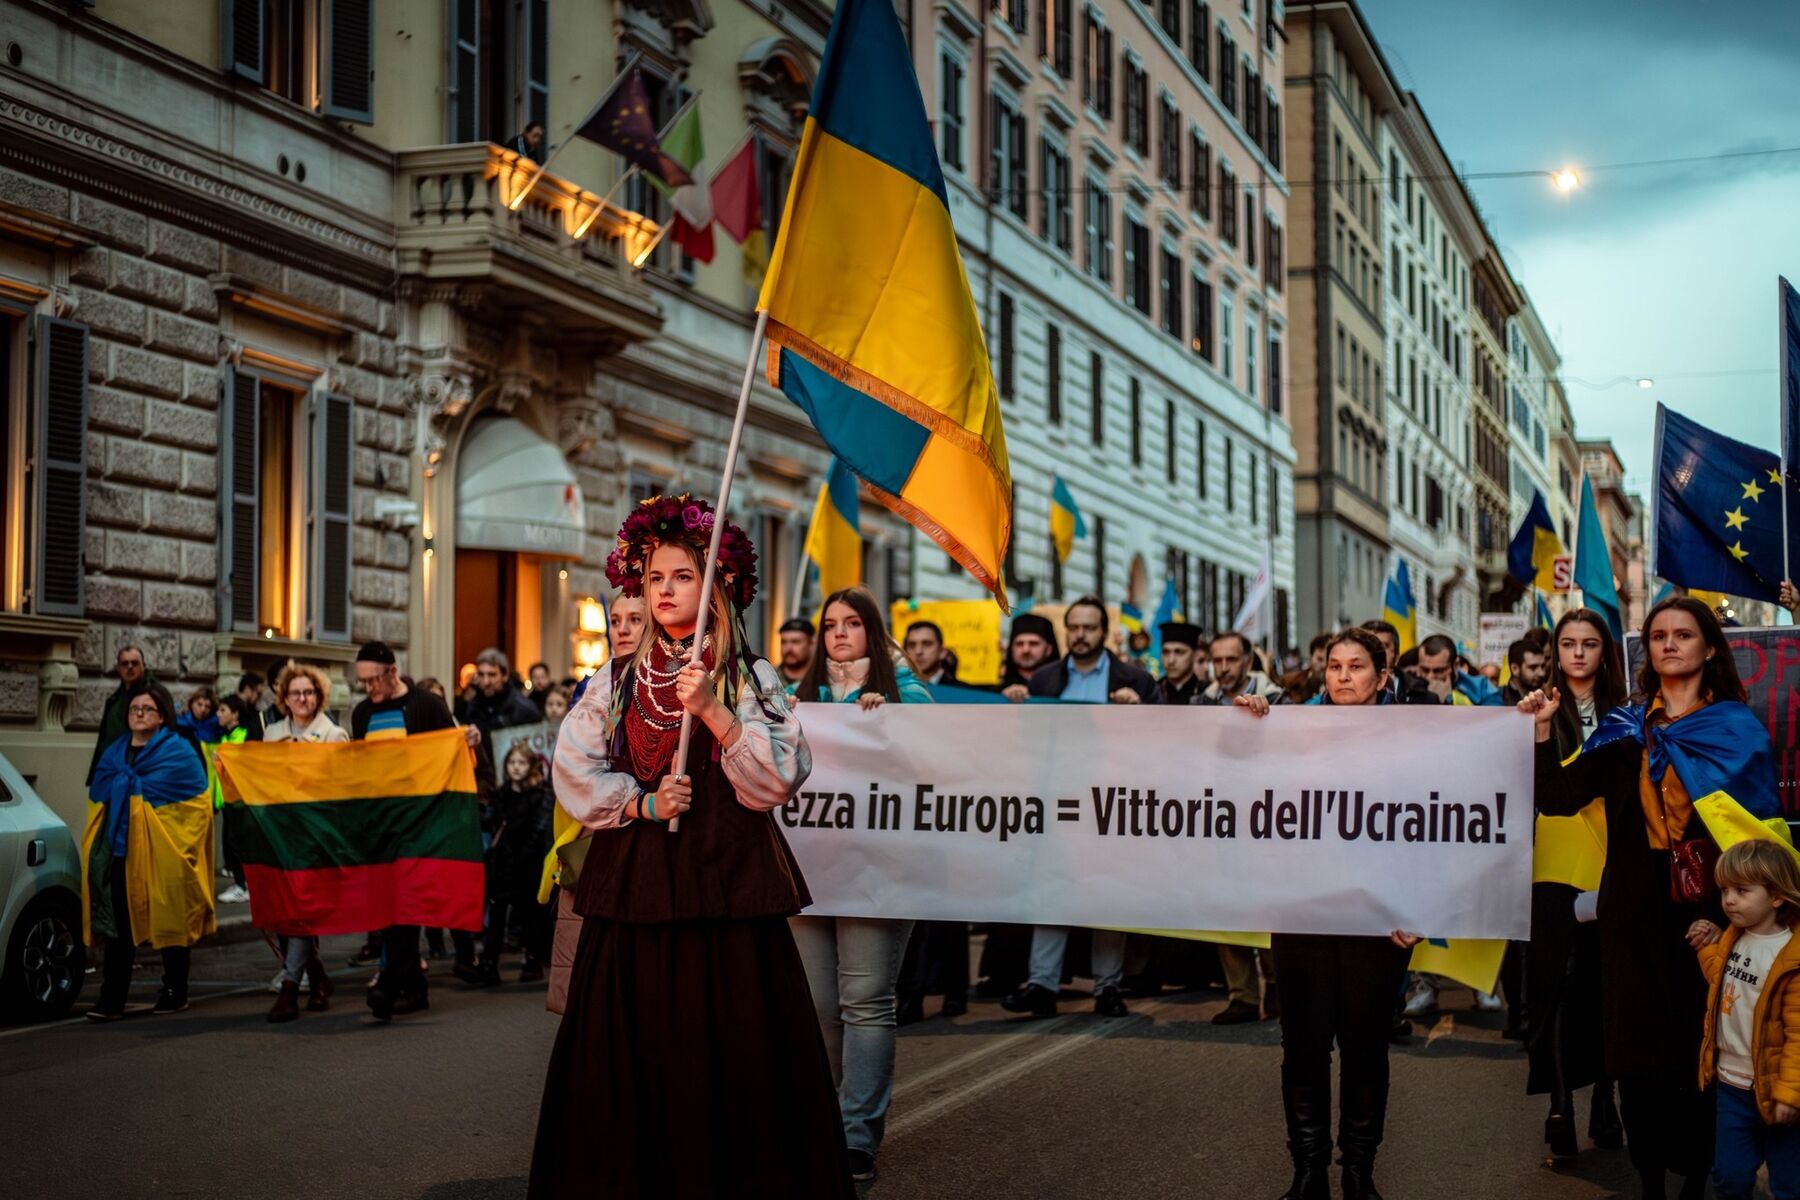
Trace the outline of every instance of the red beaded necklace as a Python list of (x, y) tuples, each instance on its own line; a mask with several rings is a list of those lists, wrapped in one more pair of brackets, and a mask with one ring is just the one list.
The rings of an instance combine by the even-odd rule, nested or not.
[[(634, 776), (640, 780), (656, 780), (671, 765), (679, 740), (679, 729), (684, 709), (676, 693), (675, 685), (692, 645), (691, 637), (676, 644), (659, 633), (647, 654), (635, 667), (631, 703), (624, 720)], [(711, 670), (710, 654), (714, 640), (709, 632), (702, 650), (702, 662)]]

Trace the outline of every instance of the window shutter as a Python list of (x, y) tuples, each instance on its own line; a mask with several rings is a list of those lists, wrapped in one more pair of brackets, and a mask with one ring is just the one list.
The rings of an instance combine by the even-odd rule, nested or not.
[(548, 123), (549, 60), (549, 0), (525, 0), (524, 9), (526, 28), (524, 40), (526, 77), (525, 84), (525, 125), (533, 122)]
[(373, 0), (326, 0), (323, 37), (324, 57), (323, 82), (325, 115), (336, 119), (367, 124), (373, 122)]
[(229, 631), (255, 631), (258, 612), (259, 552), (259, 428), (258, 377), (252, 372), (227, 367), (223, 387), (220, 480), (220, 576), (226, 593), (220, 608), (222, 626)]
[(354, 441), (352, 400), (345, 395), (321, 395), (314, 418), (313, 609), (314, 636), (320, 640), (349, 640), (351, 625), (351, 544)]
[(450, 86), (447, 97), (447, 118), (448, 140), (453, 143), (465, 143), (481, 140), (479, 109), (480, 44), (479, 39), (478, 0), (446, 0), (448, 8), (447, 26), (449, 33), (449, 72)]
[(264, 32), (264, 0), (221, 0), (222, 63), (225, 71), (260, 85), (265, 81), (263, 54)]
[(38, 324), (38, 378), (34, 480), (37, 533), (32, 589), (33, 611), (47, 615), (82, 616), (84, 609), (84, 538), (87, 458), (88, 368), (88, 330), (86, 325), (43, 315)]

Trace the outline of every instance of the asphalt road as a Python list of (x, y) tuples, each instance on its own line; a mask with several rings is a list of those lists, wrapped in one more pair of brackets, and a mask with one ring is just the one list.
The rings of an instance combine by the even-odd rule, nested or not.
[[(435, 962), (431, 1011), (375, 1027), (359, 1003), (367, 970), (336, 970), (341, 986), (333, 1011), (274, 1026), (264, 1021), (275, 960), (261, 942), (196, 952), (193, 1008), (178, 1015), (136, 1017), (120, 1023), (0, 1027), (0, 1194), (18, 1200), (107, 1197), (352, 1197), (356, 1200), (514, 1200), (521, 1197), (554, 1019), (543, 1010), (543, 985), (466, 990)], [(981, 1001), (955, 1022), (935, 1018), (902, 1031), (895, 1098), (878, 1180), (864, 1190), (867, 1200), (946, 1200), (950, 1198), (1275, 1197), (1287, 1184), (1274, 1023), (1222, 1028), (1208, 1023), (1224, 998), (1196, 992), (1134, 1001), (1131, 1018), (1104, 1021), (1071, 989), (1058, 1019), (1024, 1023)], [(1623, 1152), (1586, 1152), (1574, 1170), (1553, 1172), (1542, 1165), (1542, 1103), (1524, 1095), (1524, 1055), (1498, 1035), (1498, 1018), (1456, 1010), (1425, 1024), (1393, 1056), (1394, 1093), (1377, 1178), (1389, 1200), (1435, 1197), (1574, 1199), (1638, 1194)], [(158, 976), (149, 953), (132, 999), (150, 1001)], [(333, 966), (349, 958), (354, 938), (327, 943)]]

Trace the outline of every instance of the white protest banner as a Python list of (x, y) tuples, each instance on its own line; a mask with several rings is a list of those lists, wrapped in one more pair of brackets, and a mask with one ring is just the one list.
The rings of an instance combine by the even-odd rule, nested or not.
[(1522, 614), (1488, 614), (1480, 614), (1479, 621), (1478, 666), (1489, 663), (1502, 664), (1507, 663), (1507, 651), (1511, 644), (1524, 636), (1531, 623), (1530, 618)]
[(1529, 932), (1533, 775), (1531, 722), (1509, 708), (1280, 706), (1261, 720), (1237, 709), (1116, 706), (888, 705), (867, 713), (852, 705), (802, 704), (798, 709), (815, 764), (796, 799), (775, 814), (801, 863), (818, 914), (1149, 928), (1377, 935), (1398, 929), (1444, 938), (1525, 938)]

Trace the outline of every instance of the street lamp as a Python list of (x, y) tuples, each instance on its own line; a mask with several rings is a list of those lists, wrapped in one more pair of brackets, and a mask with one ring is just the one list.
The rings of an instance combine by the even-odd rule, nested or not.
[(1649, 377), (1641, 377), (1636, 380), (1636, 386), (1641, 390), (1649, 390), (1654, 387), (1655, 381)]
[(1557, 190), (1567, 195), (1581, 186), (1581, 180), (1578, 172), (1573, 167), (1565, 167), (1552, 174), (1552, 181)]

